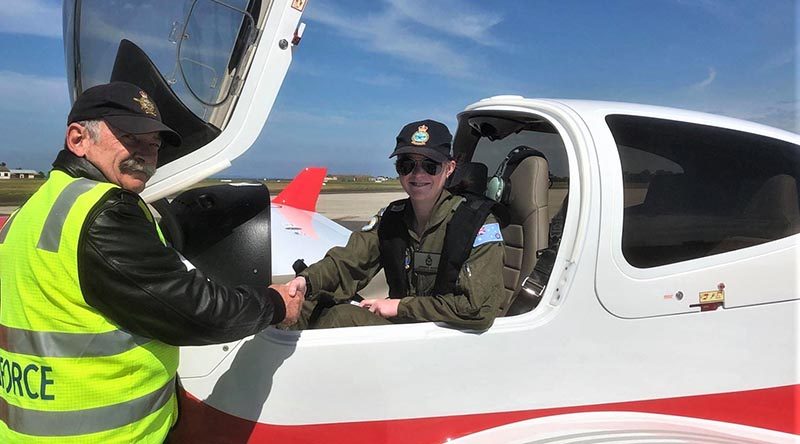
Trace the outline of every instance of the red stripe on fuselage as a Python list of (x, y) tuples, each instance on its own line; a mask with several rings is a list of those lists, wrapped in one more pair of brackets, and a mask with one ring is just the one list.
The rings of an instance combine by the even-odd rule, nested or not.
[(572, 413), (599, 411), (626, 411), (691, 417), (738, 424), (796, 434), (800, 434), (800, 385), (717, 394), (593, 405), (509, 412), (412, 419), (305, 425), (279, 425), (255, 423), (227, 414), (205, 404), (186, 392), (181, 393), (181, 417), (170, 443), (320, 443), (437, 443), (507, 424), (528, 419)]

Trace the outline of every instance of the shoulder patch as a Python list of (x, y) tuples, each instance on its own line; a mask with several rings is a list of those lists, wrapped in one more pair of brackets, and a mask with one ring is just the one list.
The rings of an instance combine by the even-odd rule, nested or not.
[(405, 208), (405, 204), (403, 203), (395, 203), (397, 204), (393, 204), (390, 208), (390, 211), (395, 212), (400, 212), (404, 210)]
[(472, 247), (474, 248), (487, 243), (496, 242), (502, 242), (503, 238), (500, 229), (499, 223), (489, 223), (483, 225), (479, 230)]
[(366, 232), (370, 231), (375, 228), (379, 220), (379, 215), (378, 217), (377, 215), (372, 217), (368, 223), (361, 228), (361, 232)]

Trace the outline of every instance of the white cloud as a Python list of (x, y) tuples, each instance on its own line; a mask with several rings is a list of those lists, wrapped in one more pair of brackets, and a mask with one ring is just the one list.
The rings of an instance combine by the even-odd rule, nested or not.
[[(445, 40), (441, 34), (466, 38), (486, 44), (495, 43), (487, 31), (501, 20), (496, 16), (482, 17), (480, 13), (459, 12), (459, 5), (450, 0), (432, 7), (414, 0), (393, 0), (381, 13), (360, 16), (334, 8), (320, 1), (307, 11), (307, 18), (330, 27), (347, 38), (353, 39), (368, 51), (389, 55), (405, 62), (410, 69), (426, 68), (448, 77), (459, 78), (470, 78), (475, 76), (476, 66), (472, 60)], [(434, 8), (435, 13), (424, 8)]]
[(794, 132), (800, 133), (800, 122), (798, 122), (798, 109), (800, 109), (800, 102), (792, 100), (767, 104), (750, 108), (742, 107), (737, 114), (741, 118), (772, 126)]
[(19, 112), (39, 112), (48, 111), (63, 112), (65, 116), (70, 105), (66, 77), (49, 77), (33, 75), (9, 71), (0, 71), (0, 110)]
[(787, 65), (791, 64), (796, 60), (798, 48), (790, 48), (779, 52), (775, 54), (771, 57), (761, 66), (761, 71), (769, 71), (781, 68)]
[(42, 0), (26, 0), (22, 1), (8, 0), (0, 0), (0, 32), (5, 33), (33, 35), (56, 38), (62, 38), (62, 15), (61, 4)]
[(461, 1), (451, 0), (388, 0), (394, 9), (401, 13), (407, 18), (436, 30), (455, 36), (467, 38), (479, 43), (487, 45), (494, 45), (499, 43), (490, 33), (490, 29), (502, 21), (502, 16), (496, 13), (485, 11), (481, 11)]
[(678, 3), (690, 8), (699, 9), (710, 15), (720, 21), (727, 22), (734, 22), (739, 16), (737, 13), (743, 6), (740, 1), (723, 0), (678, 0)]
[(692, 85), (690, 89), (698, 90), (702, 90), (712, 84), (716, 78), (718, 72), (712, 67), (708, 67), (708, 76), (703, 80), (699, 82)]

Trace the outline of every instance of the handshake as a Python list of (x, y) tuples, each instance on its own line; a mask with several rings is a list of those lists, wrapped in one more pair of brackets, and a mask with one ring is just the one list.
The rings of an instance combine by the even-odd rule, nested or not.
[(278, 326), (282, 328), (288, 327), (296, 323), (300, 316), (304, 300), (305, 300), (306, 284), (304, 277), (298, 277), (284, 285), (280, 285), (274, 284), (269, 287), (277, 291), (282, 297), (285, 307), (285, 318)]

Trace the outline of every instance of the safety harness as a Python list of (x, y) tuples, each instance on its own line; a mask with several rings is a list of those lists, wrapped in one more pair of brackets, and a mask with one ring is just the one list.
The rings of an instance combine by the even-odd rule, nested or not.
[[(474, 240), (487, 217), (496, 208), (497, 203), (481, 196), (467, 194), (462, 196), (466, 199), (458, 205), (446, 229), (445, 237), (432, 294), (440, 294), (453, 293), (462, 266), (469, 256)], [(414, 256), (407, 228), (402, 219), (403, 209), (410, 204), (407, 198), (392, 203), (383, 215), (378, 230), (380, 256), (389, 289), (389, 298), (401, 298), (408, 295), (409, 287), (407, 270), (411, 265), (409, 259)]]

